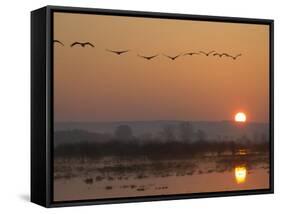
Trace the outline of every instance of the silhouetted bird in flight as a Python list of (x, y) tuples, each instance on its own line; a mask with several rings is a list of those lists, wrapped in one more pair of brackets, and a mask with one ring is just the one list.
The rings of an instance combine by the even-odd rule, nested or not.
[(233, 60), (237, 60), (235, 59), (238, 58), (238, 57), (243, 55), (242, 54), (236, 54), (238, 55), (234, 56), (229, 55), (229, 58), (230, 56)]
[(89, 46), (93, 48), (94, 47), (95, 47), (92, 43), (88, 42), (83, 42), (85, 43), (81, 42), (75, 42), (71, 44), (71, 47), (77, 46), (78, 45), (84, 48), (84, 47)]
[(124, 50), (118, 51), (107, 49), (106, 50), (106, 51), (114, 53), (118, 55), (120, 55), (128, 52), (131, 50)]
[(53, 40), (53, 43), (57, 43), (63, 46), (65, 45), (60, 41), (58, 40)]
[(209, 52), (200, 51), (198, 51), (206, 56), (209, 56), (210, 54), (216, 52), (213, 50)]
[(138, 53), (138, 56), (145, 59), (150, 60), (158, 56), (158, 54), (156, 55), (151, 56), (147, 56), (139, 55)]
[(174, 60), (181, 56), (181, 54), (179, 54), (175, 56), (171, 56), (164, 54), (163, 55), (172, 60)]
[(191, 55), (189, 56), (195, 55), (199, 55), (199, 53), (197, 52), (187, 52), (189, 53), (185, 53), (184, 56), (187, 55)]

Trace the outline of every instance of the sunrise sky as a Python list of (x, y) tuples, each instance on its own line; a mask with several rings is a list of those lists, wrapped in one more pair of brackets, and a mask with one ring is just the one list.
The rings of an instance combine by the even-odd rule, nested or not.
[[(269, 25), (244, 24), (143, 18), (80, 14), (62, 13), (54, 13), (54, 38), (63, 42), (65, 46), (54, 44), (54, 107), (55, 121), (116, 121), (149, 120), (201, 120), (208, 121), (231, 120), (237, 111), (246, 112), (248, 121), (268, 122), (269, 106)], [(161, 54), (176, 55), (187, 51), (210, 51), (225, 52), (235, 55), (242, 52), (242, 56), (235, 60), (226, 57), (204, 56), (182, 56), (173, 62)], [(69, 47), (75, 41), (89, 41), (94, 44), (95, 48)], [(131, 49), (129, 53), (119, 56), (105, 51), (105, 49), (112, 49), (116, 50)], [(160, 54), (156, 58), (149, 61), (138, 57), (137, 54), (146, 55)]]

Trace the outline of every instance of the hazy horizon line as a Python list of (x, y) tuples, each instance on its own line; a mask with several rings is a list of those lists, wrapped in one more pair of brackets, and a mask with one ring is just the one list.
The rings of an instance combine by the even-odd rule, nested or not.
[[(141, 122), (230, 122), (237, 123), (233, 120), (186, 120), (168, 119), (153, 119), (151, 120), (115, 120), (109, 121), (111, 120), (101, 121), (70, 121), (72, 120), (66, 121), (54, 121), (54, 123), (124, 123)], [(267, 121), (246, 121), (245, 124), (250, 123), (263, 123), (268, 124), (271, 122)]]

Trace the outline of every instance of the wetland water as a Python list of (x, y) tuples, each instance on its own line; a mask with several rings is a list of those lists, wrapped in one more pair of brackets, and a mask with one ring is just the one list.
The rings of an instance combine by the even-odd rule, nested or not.
[(54, 201), (69, 200), (74, 200), (127, 197), (157, 195), (182, 194), (190, 193), (213, 192), (258, 189), (265, 189), (269, 188), (269, 174), (268, 155), (254, 154), (253, 155), (222, 155), (218, 156), (206, 155), (204, 157), (188, 159), (162, 160), (130, 159), (121, 159), (114, 157), (96, 160), (90, 159), (55, 159), (54, 168)]

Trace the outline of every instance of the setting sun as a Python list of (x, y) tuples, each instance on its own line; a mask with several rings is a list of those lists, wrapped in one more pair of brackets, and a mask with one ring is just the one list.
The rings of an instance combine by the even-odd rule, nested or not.
[(235, 114), (235, 121), (238, 122), (246, 122), (246, 114), (242, 112), (239, 112)]

